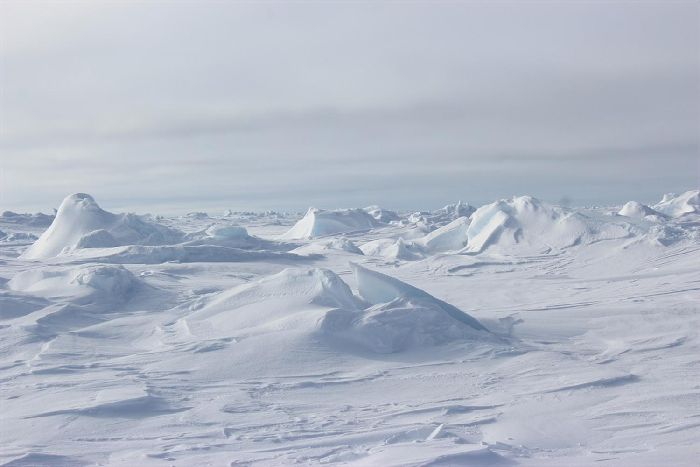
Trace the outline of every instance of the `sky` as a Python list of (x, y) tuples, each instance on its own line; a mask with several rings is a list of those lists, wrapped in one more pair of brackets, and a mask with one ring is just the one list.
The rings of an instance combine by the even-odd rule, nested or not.
[(168, 1), (52, 2), (1, 0), (0, 5), (0, 210), (50, 211), (70, 192), (88, 192), (106, 209), (167, 213), (223, 209), (248, 210), (354, 207), (376, 204), (395, 209), (432, 209), (459, 200), (478, 205), (513, 195), (529, 194), (548, 201), (579, 205), (657, 201), (665, 192), (679, 192), (700, 187), (700, 1), (423, 2), (280, 2)]

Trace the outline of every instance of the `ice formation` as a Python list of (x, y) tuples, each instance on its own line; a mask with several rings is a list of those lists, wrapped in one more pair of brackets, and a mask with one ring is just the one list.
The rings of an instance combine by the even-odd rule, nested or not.
[(672, 193), (664, 195), (663, 200), (654, 206), (654, 209), (672, 217), (679, 217), (688, 214), (693, 214), (700, 213), (700, 190), (690, 190), (678, 195)]
[(101, 209), (90, 195), (78, 193), (66, 197), (57, 212), (56, 217), (48, 228), (34, 244), (23, 253), (22, 259), (41, 259), (54, 257), (64, 252), (80, 248), (92, 248), (134, 244), (148, 245), (174, 243), (180, 240), (182, 236), (178, 231), (146, 221), (134, 214), (113, 214)]
[(368, 213), (361, 209), (351, 209), (328, 211), (314, 208), (310, 208), (302, 219), (297, 222), (292, 228), (279, 238), (284, 240), (307, 239), (337, 234), (366, 231), (378, 226), (378, 221)]

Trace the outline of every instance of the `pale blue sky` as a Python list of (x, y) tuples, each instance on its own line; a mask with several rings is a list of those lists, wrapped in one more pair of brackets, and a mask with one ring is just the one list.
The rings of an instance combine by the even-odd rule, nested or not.
[(515, 194), (530, 194), (553, 202), (566, 197), (578, 204), (657, 200), (665, 192), (697, 188), (700, 184), (700, 6), (699, 2), (303, 2), (299, 3), (169, 2), (4, 2), (0, 3), (0, 210), (49, 210), (70, 192), (89, 192), (106, 208), (165, 212), (224, 209), (303, 209), (308, 206), (341, 207), (381, 204), (394, 209), (434, 208), (459, 199), (476, 204)]

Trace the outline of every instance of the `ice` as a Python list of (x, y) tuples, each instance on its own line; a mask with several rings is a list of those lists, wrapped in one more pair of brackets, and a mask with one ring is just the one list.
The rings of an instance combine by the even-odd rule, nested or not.
[(630, 201), (623, 206), (618, 213), (619, 215), (624, 216), (635, 218), (644, 218), (648, 216), (664, 216), (660, 212), (653, 209), (645, 205), (635, 201)]
[(0, 397), (0, 465), (512, 465), (535, 466), (588, 465), (694, 465), (698, 457), (700, 353), (700, 225), (695, 190), (650, 207), (633, 202), (615, 207), (560, 207), (526, 196), (499, 200), (474, 210), (462, 202), (431, 211), (394, 212), (380, 207), (312, 212), (299, 221), (297, 213), (230, 211), (225, 216), (112, 214), (101, 209), (89, 195), (68, 196), (48, 229), (35, 222), (43, 216), (8, 213), (0, 221)]
[(427, 249), (432, 252), (437, 252), (455, 250), (459, 250), (465, 247), (468, 242), (468, 236), (467, 234), (470, 223), (469, 217), (457, 217), (454, 221), (431, 232), (418, 241)]
[(435, 308), (440, 310), (451, 318), (479, 331), (488, 331), (485, 327), (474, 318), (453, 306), (434, 297), (422, 290), (379, 272), (373, 271), (354, 263), (352, 265), (357, 283), (358, 293), (363, 299), (374, 305), (385, 304), (390, 304), (397, 300), (406, 300), (424, 305), (429, 308)]
[(366, 231), (378, 226), (378, 221), (364, 210), (358, 209), (352, 209), (329, 211), (314, 208), (310, 208), (302, 219), (297, 222), (292, 228), (279, 238), (284, 240), (303, 239), (308, 239), (337, 234)]
[(500, 201), (478, 208), (471, 216), (471, 222), (467, 230), (468, 241), (467, 248), (471, 252), (481, 252), (487, 249), (508, 253), (544, 253), (581, 244), (587, 244), (603, 240), (619, 239), (629, 237), (632, 227), (623, 223), (618, 223), (605, 219), (597, 219), (587, 215), (547, 204), (528, 196), (522, 196)]
[(66, 251), (93, 246), (110, 246), (134, 244), (157, 244), (174, 243), (181, 239), (181, 234), (174, 230), (148, 222), (133, 214), (113, 214), (101, 209), (90, 195), (78, 193), (66, 197), (57, 211), (56, 217), (49, 227), (33, 245), (23, 253), (22, 259), (43, 259), (57, 256)]
[(679, 217), (688, 214), (695, 214), (700, 213), (700, 190), (690, 190), (678, 195), (672, 193), (664, 195), (663, 200), (654, 206), (654, 209), (672, 217)]
[(71, 269), (61, 268), (52, 268), (32, 269), (18, 273), (6, 284), (10, 290), (27, 293), (36, 296), (47, 298), (69, 298), (74, 302), (88, 298), (92, 301), (100, 302), (119, 301), (127, 299), (130, 293), (137, 285), (137, 280), (131, 272), (120, 266), (102, 265), (91, 265)]

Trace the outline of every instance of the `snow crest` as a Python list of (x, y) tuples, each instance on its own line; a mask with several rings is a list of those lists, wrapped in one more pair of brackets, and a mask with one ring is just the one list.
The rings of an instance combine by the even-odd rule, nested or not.
[(69, 251), (82, 248), (109, 247), (124, 245), (153, 245), (175, 243), (183, 237), (181, 233), (169, 228), (149, 222), (134, 214), (113, 214), (100, 208), (91, 195), (78, 193), (66, 197), (58, 210), (55, 218), (49, 227), (30, 248), (23, 253), (21, 259), (44, 259), (54, 257)]

